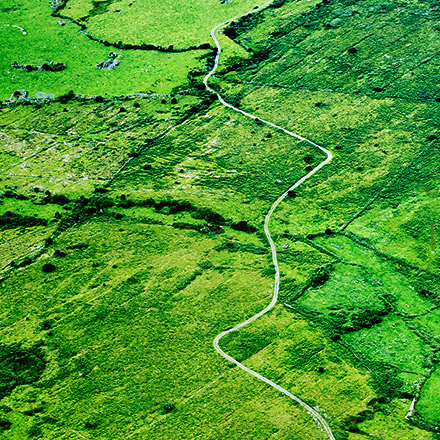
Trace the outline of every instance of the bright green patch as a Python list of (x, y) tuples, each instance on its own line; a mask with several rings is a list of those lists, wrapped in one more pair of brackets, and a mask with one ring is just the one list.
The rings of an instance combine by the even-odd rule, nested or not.
[(54, 218), (55, 213), (60, 212), (62, 206), (51, 204), (41, 205), (37, 206), (28, 200), (18, 200), (14, 198), (2, 198), (0, 201), (0, 215), (2, 215), (8, 211), (12, 211), (19, 214), (23, 216), (34, 216), (45, 219), (49, 220)]
[(395, 318), (390, 318), (375, 326), (370, 329), (366, 329), (353, 333), (347, 334), (343, 336), (343, 341), (350, 344), (357, 353), (361, 355), (363, 359), (369, 359), (376, 362), (383, 362), (404, 371), (410, 372), (420, 377), (423, 373), (424, 359), (430, 350), (425, 344), (423, 340), (418, 336), (403, 322)]
[(440, 391), (440, 377), (439, 370), (433, 371), (433, 373), (423, 386), (421, 396), (419, 400), (416, 405), (416, 412), (422, 416), (431, 426), (438, 426), (440, 422), (440, 412), (438, 404), (433, 403), (437, 402)]
[(326, 249), (330, 250), (348, 262), (362, 265), (370, 274), (368, 277), (371, 283), (375, 283), (384, 294), (386, 292), (387, 301), (395, 302), (395, 311), (404, 316), (413, 316), (425, 313), (435, 305), (414, 290), (413, 282), (396, 262), (388, 261), (382, 256), (375, 254), (374, 251), (362, 245), (347, 237), (339, 235), (333, 235), (324, 237), (317, 237), (314, 241), (325, 245)]
[(371, 272), (361, 267), (340, 265), (335, 265), (335, 272), (330, 275), (330, 279), (322, 286), (317, 287), (309, 291), (295, 303), (296, 308), (304, 313), (316, 313), (333, 327), (345, 331), (352, 331), (364, 327), (368, 327), (373, 324), (381, 321), (381, 316), (386, 315), (391, 307), (389, 300), (379, 281), (372, 276)]
[(228, 2), (217, 0), (195, 0), (189, 3), (184, 0), (125, 0), (113, 1), (104, 8), (97, 9), (98, 2), (87, 0), (69, 2), (61, 13), (86, 23), (88, 32), (95, 37), (114, 42), (120, 41), (133, 44), (151, 44), (167, 48), (171, 45), (175, 48), (181, 48), (208, 43), (212, 43), (210, 32), (213, 27), (224, 21), (251, 10), (256, 6), (264, 4), (264, 0), (243, 0)]
[[(189, 71), (204, 68), (204, 62), (197, 59), (207, 51), (196, 51), (177, 54), (160, 53), (153, 51), (127, 50), (116, 50), (89, 39), (78, 31), (78, 26), (68, 21), (62, 26), (58, 24), (59, 18), (51, 16), (50, 2), (40, 0), (27, 2), (4, 13), (0, 19), (0, 41), (2, 48), (2, 57), (0, 63), (0, 80), (1, 88), (0, 99), (8, 99), (17, 89), (26, 89), (33, 98), (40, 92), (52, 94), (58, 96), (72, 90), (76, 93), (107, 96), (134, 93), (169, 93), (173, 88), (188, 84), (186, 77)], [(15, 61), (22, 65), (41, 66), (49, 61), (66, 64), (66, 69), (59, 72), (36, 71), (30, 72), (10, 66)], [(110, 52), (118, 52), (120, 63), (114, 70), (97, 70), (96, 65), (107, 60)], [(20, 30), (3, 24), (19, 25), (28, 33), (24, 36)]]

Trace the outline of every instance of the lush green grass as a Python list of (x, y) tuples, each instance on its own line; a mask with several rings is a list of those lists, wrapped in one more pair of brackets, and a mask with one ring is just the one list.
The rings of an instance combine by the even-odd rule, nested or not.
[[(424, 14), (419, 5), (407, 0), (399, 4), (380, 5), (374, 0), (363, 2), (344, 1), (313, 9), (309, 12), (286, 20), (283, 13), (271, 20), (273, 33), (265, 38), (258, 38), (257, 50), (269, 50), (269, 54), (251, 76), (246, 72), (246, 79), (275, 83), (290, 86), (294, 85), (316, 89), (328, 89), (353, 93), (420, 98), (433, 97), (438, 92), (438, 86), (432, 74), (438, 64), (437, 56), (439, 40), (436, 36), (438, 32), (428, 17), (437, 13), (428, 9), (436, 4), (432, 1), (423, 2), (428, 11)], [(251, 32), (240, 35), (240, 39), (245, 35), (252, 36)], [(270, 9), (265, 17), (269, 22)], [(385, 91), (374, 91), (376, 87)], [(233, 72), (230, 77), (238, 77)], [(353, 54), (348, 49), (355, 49)]]
[(427, 333), (427, 336), (432, 338), (433, 345), (437, 343), (438, 337), (438, 329), (440, 325), (440, 313), (439, 309), (434, 309), (431, 313), (422, 315), (414, 319), (412, 322), (422, 326), (423, 331)]
[[(261, 440), (273, 432), (286, 439), (299, 430), (306, 436), (318, 436), (319, 432), (308, 416), (282, 396), (249, 378), (237, 369), (228, 370), (227, 365), (212, 349), (212, 338), (221, 330), (245, 318), (263, 307), (269, 301), (271, 278), (261, 276), (267, 264), (266, 255), (242, 252), (231, 252), (219, 245), (238, 238), (228, 233), (211, 236), (128, 220), (102, 222), (98, 219), (68, 230), (58, 237), (49, 252), (37, 262), (1, 284), (3, 304), (14, 302), (12, 313), (2, 313), (2, 340), (8, 343), (24, 338), (31, 343), (42, 339), (48, 366), (35, 388), (18, 387), (3, 402), (14, 410), (6, 415), (13, 424), (8, 434), (11, 439), (20, 438), (24, 431), (37, 423), (47, 439), (69, 436), (73, 429), (88, 438), (110, 439), (116, 437), (167, 438), (180, 432), (197, 437), (211, 427), (215, 439), (224, 436), (225, 430), (234, 438), (234, 429)], [(338, 420), (365, 408), (365, 403), (374, 396), (366, 382), (368, 377), (346, 362), (332, 347), (332, 343), (298, 316), (292, 324), (291, 314), (279, 309), (256, 325), (257, 334), (272, 329), (281, 337), (263, 351), (255, 351), (249, 365), (324, 408)], [(322, 388), (331, 387), (341, 397), (336, 401), (328, 394), (323, 401)], [(53, 263), (57, 269), (47, 275), (42, 272), (42, 263)], [(164, 404), (171, 401), (178, 408), (165, 417)], [(67, 249), (78, 242), (88, 242), (88, 249)], [(42, 407), (41, 401), (45, 402), (41, 411), (27, 417), (23, 412)], [(232, 411), (230, 422), (225, 427), (224, 416)], [(253, 413), (248, 425), (242, 425), (249, 413)], [(342, 414), (338, 402), (346, 402)], [(267, 427), (261, 431), (256, 420)], [(54, 250), (65, 252), (66, 256), (60, 256)], [(241, 402), (239, 411), (235, 410), (236, 402)], [(326, 373), (317, 370), (322, 365)]]
[(18, 228), (7, 230), (2, 230), (1, 233), (2, 240), (0, 244), (0, 267), (2, 269), (8, 266), (10, 262), (22, 256), (30, 253), (43, 247), (45, 239), (49, 237), (54, 232), (58, 225), (54, 223), (51, 227), (43, 226), (37, 226), (30, 228)]
[[(1, 194), (0, 215), (8, 211), (49, 221), (48, 226), (21, 226), (2, 230), (2, 265), (43, 244), (42, 253), (35, 261), (14, 270), (0, 284), (0, 331), (4, 344), (22, 343), (27, 350), (35, 343), (43, 348), (47, 367), (36, 383), (17, 387), (1, 401), (0, 418), (13, 423), (1, 436), (13, 440), (39, 435), (44, 438), (137, 439), (201, 438), (312, 439), (324, 437), (308, 415), (286, 398), (223, 360), (212, 348), (214, 335), (260, 311), (271, 299), (274, 271), (261, 228), (264, 217), (275, 198), (325, 157), (316, 148), (236, 114), (198, 92), (198, 96), (177, 96), (177, 102), (144, 99), (79, 102), (75, 100), (2, 109), (0, 189), (20, 195)], [(225, 51), (221, 68), (240, 62), (238, 69), (214, 77), (212, 82), (231, 103), (318, 142), (335, 153), (333, 161), (282, 202), (271, 219), (271, 230), (279, 253), (282, 301), (293, 295), (290, 308), (279, 305), (264, 318), (224, 339), (220, 345), (239, 359), (319, 409), (340, 440), (349, 438), (430, 439), (434, 436), (403, 421), (419, 381), (422, 389), (416, 412), (429, 423), (437, 420), (435, 357), (438, 346), (438, 278), (411, 265), (437, 271), (436, 254), (426, 262), (431, 222), (437, 235), (437, 152), (434, 139), (439, 103), (419, 93), (434, 95), (437, 43), (433, 2), (378, 5), (374, 0), (353, 3), (344, 0), (330, 5), (294, 0), (252, 18), (253, 24), (240, 34), (241, 22), (234, 26), (240, 46), (221, 36)], [(64, 93), (70, 89), (103, 95), (144, 90), (163, 91), (186, 84), (188, 71), (204, 68), (203, 52), (181, 55), (121, 50), (121, 65), (106, 73), (93, 67), (108, 56), (109, 49), (89, 40), (70, 23), (61, 28), (49, 14), (49, 6), (38, 2), (5, 11), (2, 20), (24, 26), (28, 36), (11, 27), (0, 27), (6, 53), (2, 63), (4, 94), (17, 88)], [(145, 4), (122, 2), (95, 4), (77, 0), (66, 3), (75, 18), (89, 17), (88, 30), (108, 39), (176, 46), (209, 42), (209, 29), (227, 13), (255, 5), (242, 2), (185, 5), (185, 19), (174, 40), (167, 42), (176, 27), (171, 7), (161, 21), (161, 34), (146, 19)], [(9, 67), (22, 41), (26, 41), (19, 63), (65, 62), (68, 68), (61, 73), (12, 71)], [(379, 193), (371, 207), (347, 228), (361, 237), (328, 233), (347, 222)], [(65, 205), (44, 202), (46, 191), (71, 198)], [(295, 235), (321, 233), (310, 244)], [(148, 10), (155, 14), (169, 5), (153, 3)], [(114, 181), (111, 177), (130, 156), (130, 162)], [(177, 124), (158, 140), (148, 140), (173, 124)], [(346, 51), (358, 41), (356, 54)], [(363, 240), (364, 235), (385, 255)], [(395, 255), (410, 263), (397, 262)]]
[(47, 205), (42, 205), (38, 206), (38, 207), (29, 200), (18, 200), (15, 198), (5, 198), (0, 199), (0, 215), (2, 215), (8, 211), (12, 211), (18, 214), (25, 216), (36, 216), (40, 218), (44, 218), (48, 220), (52, 219), (56, 213), (60, 211), (61, 207), (53, 204)]
[[(176, 122), (190, 107), (198, 102), (197, 97), (191, 96), (178, 97), (178, 104), (172, 104), (169, 97), (163, 105), (161, 99), (132, 99), (128, 101), (112, 101), (101, 104), (91, 101), (80, 103), (75, 101), (50, 103), (39, 109), (35, 105), (25, 106), (14, 106), (0, 110), (3, 123), (6, 127), (2, 128), (3, 148), (0, 157), (0, 171), (3, 177), (0, 186), (5, 189), (12, 184), (19, 192), (39, 198), (48, 190), (71, 197), (87, 196), (98, 186), (105, 184), (131, 155), (144, 146), (147, 141)], [(36, 194), (34, 188), (40, 190)]]
[[(413, 316), (423, 314), (433, 308), (435, 304), (425, 297), (417, 293), (414, 289), (413, 283), (415, 282), (416, 271), (412, 271), (412, 276), (408, 277), (408, 271), (405, 271), (401, 266), (378, 255), (372, 250), (362, 245), (347, 237), (339, 235), (334, 235), (323, 237), (317, 237), (313, 240), (318, 243), (322, 243), (328, 250), (330, 250), (348, 262), (359, 265), (363, 268), (355, 269), (351, 269), (352, 272), (359, 271), (365, 275), (363, 277), (353, 276), (353, 278), (368, 280), (366, 285), (370, 284), (381, 291), (385, 296), (385, 300), (395, 302), (395, 311), (403, 316)], [(343, 269), (346, 273), (347, 268)], [(342, 249), (340, 249), (334, 246), (338, 246)]]
[(408, 326), (399, 319), (394, 318), (385, 320), (371, 329), (359, 330), (361, 331), (345, 335), (342, 340), (352, 346), (363, 357), (373, 361), (385, 363), (398, 368), (398, 369), (415, 375), (416, 377), (414, 381), (417, 382), (423, 373), (423, 367), (424, 359), (430, 350), (421, 338), (414, 334)]
[[(127, 410), (133, 415), (145, 410), (152, 421), (156, 412), (159, 417), (166, 400), (178, 400), (190, 390), (196, 390), (215, 378), (221, 370), (222, 361), (211, 349), (211, 338), (229, 323), (237, 322), (262, 306), (261, 301), (267, 302), (269, 282), (257, 273), (264, 267), (266, 257), (250, 254), (246, 262), (241, 255), (212, 249), (219, 243), (219, 238), (209, 238), (197, 233), (173, 230), (168, 227), (137, 224), (94, 222), (68, 231), (57, 240), (55, 247), (68, 253), (66, 257), (47, 256), (29, 268), (34, 273), (17, 273), (18, 278), (2, 284), (3, 300), (16, 300), (13, 313), (3, 316), (3, 341), (19, 339), (30, 332), (34, 339), (43, 338), (50, 361), (42, 381), (52, 379), (42, 388), (47, 400), (46, 413), (80, 429), (94, 407), (101, 406), (101, 428), (94, 434), (95, 438), (112, 438), (119, 432), (125, 436), (129, 425), (118, 426), (118, 421)], [(56, 271), (45, 276), (41, 271), (42, 263), (55, 263)], [(114, 389), (118, 389), (116, 400), (110, 399), (109, 404), (102, 406), (102, 399)], [(82, 250), (67, 250), (67, 246), (86, 241), (90, 248)], [(41, 322), (53, 321), (50, 330), (41, 331)], [(21, 398), (18, 390), (11, 398), (15, 407)], [(243, 300), (242, 291), (251, 291), (256, 294)], [(202, 269), (206, 260), (216, 267), (210, 269)], [(130, 405), (122, 413), (118, 408), (121, 403)], [(226, 264), (228, 268), (224, 271), (214, 268)], [(120, 253), (122, 241), (128, 253)], [(201, 353), (194, 357), (194, 347)], [(125, 365), (125, 372), (121, 375), (121, 365)], [(202, 362), (206, 369), (196, 368)], [(147, 373), (139, 376), (139, 369)], [(157, 375), (164, 374), (159, 382)]]
[[(412, 439), (428, 440), (436, 438), (436, 434), (426, 432), (425, 430), (409, 425), (405, 417), (407, 415), (410, 405), (410, 401), (405, 399), (396, 399), (386, 410), (375, 413), (373, 419), (364, 421), (358, 425), (361, 430), (369, 433), (375, 439), (385, 438), (392, 440), (414, 440)], [(353, 438), (350, 434), (350, 439), (357, 439), (365, 438), (365, 435), (357, 435), (353, 434)]]
[[(334, 351), (331, 342), (296, 315), (293, 321), (291, 314), (276, 308), (273, 313), (252, 325), (241, 338), (241, 332), (230, 335), (229, 340), (221, 344), (240, 356), (239, 346), (253, 334), (260, 334), (268, 330), (278, 334), (276, 340), (246, 361), (246, 365), (260, 372), (288, 389), (292, 390), (313, 405), (317, 405), (325, 410), (328, 415), (333, 414), (332, 424), (335, 431), (339, 431), (338, 423), (348, 413), (357, 412), (365, 408), (366, 403), (373, 395), (367, 384), (368, 376), (359, 372), (343, 360), (340, 353)], [(237, 434), (262, 439), (272, 436), (284, 439), (295, 437), (304, 438), (318, 438), (322, 435), (313, 423), (307, 423), (304, 412), (281, 397), (275, 395), (252, 378), (242, 376), (242, 371), (233, 368), (219, 380), (192, 398), (153, 429), (146, 429), (144, 435), (140, 434), (138, 438), (169, 438), (177, 429), (180, 435), (190, 435), (196, 437), (199, 432), (212, 429), (210, 436), (217, 439), (225, 435), (232, 438), (237, 438)], [(333, 389), (333, 395), (339, 396), (336, 400), (323, 391), (329, 387)], [(252, 428), (256, 420), (260, 422), (257, 431)], [(337, 405), (336, 401), (343, 402), (343, 408)], [(242, 405), (236, 406), (234, 401), (240, 401)]]
[(440, 262), (439, 245), (439, 235), (440, 225), (438, 221), (440, 210), (440, 205), (437, 194), (439, 181), (438, 176), (439, 151), (435, 141), (427, 143), (414, 164), (402, 176), (397, 182), (392, 182), (383, 192), (380, 198), (359, 218), (349, 226), (348, 230), (367, 237), (382, 251), (403, 259), (431, 271), (438, 271)]
[[(307, 147), (282, 133), (277, 133), (244, 117), (227, 112), (216, 103), (207, 112), (198, 115), (171, 131), (136, 158), (130, 167), (119, 176), (112, 186), (112, 190), (117, 194), (125, 190), (129, 181), (131, 197), (144, 200), (146, 196), (162, 199), (166, 198), (190, 201), (197, 205), (201, 199), (204, 205), (235, 221), (242, 220), (252, 220), (254, 225), (258, 225), (262, 219), (263, 211), (281, 190), (301, 176), (301, 165), (298, 151), (305, 153)], [(144, 170), (145, 162), (151, 163), (152, 169)]]
[(439, 371), (437, 369), (426, 382), (423, 387), (421, 397), (416, 406), (416, 412), (427, 422), (432, 426), (438, 426), (440, 418), (440, 414), (438, 406), (432, 403), (436, 401), (436, 399), (439, 393), (440, 385)]
[(210, 32), (213, 27), (228, 19), (246, 12), (266, 2), (262, 0), (242, 0), (230, 2), (196, 0), (189, 3), (183, 0), (155, 0), (151, 1), (141, 0), (132, 1), (128, 0), (113, 1), (105, 8), (93, 8), (93, 5), (99, 5), (99, 3), (89, 0), (69, 1), (61, 13), (84, 22), (87, 26), (87, 31), (95, 37), (112, 42), (122, 41), (126, 43), (137, 44), (151, 44), (167, 48), (171, 45), (175, 48), (182, 48), (207, 43), (211, 44)]
[[(309, 184), (298, 188), (295, 199), (287, 199), (277, 212), (277, 216), (284, 219), (285, 223), (273, 223), (274, 230), (281, 232), (288, 228), (293, 233), (310, 233), (321, 229), (323, 224), (333, 229), (343, 224), (375, 196), (377, 192), (399, 173), (425, 145), (426, 139), (434, 127), (421, 121), (425, 117), (437, 117), (437, 104), (430, 106), (424, 103), (414, 103), (411, 115), (406, 102), (387, 99), (377, 100), (366, 97), (357, 98), (343, 94), (253, 86), (237, 86), (227, 89), (226, 98), (240, 94), (245, 97), (240, 101), (241, 108), (285, 127), (330, 149), (334, 156), (332, 162), (317, 173)], [(292, 150), (292, 154), (298, 154), (304, 175), (308, 166), (316, 165), (325, 158), (315, 147), (304, 145), (302, 151)], [(399, 117), (402, 112), (409, 117), (403, 120)], [(390, 111), (390, 104), (396, 108), (396, 113)], [(317, 107), (316, 103), (326, 103), (324, 107)], [(303, 160), (310, 155), (311, 164)], [(294, 175), (285, 182), (289, 182), (294, 182)], [(395, 126), (393, 131), (387, 130), (390, 125)]]
[[(1, 86), (0, 99), (9, 99), (12, 93), (19, 89), (26, 89), (33, 98), (39, 92), (53, 94), (57, 96), (64, 94), (71, 90), (77, 93), (108, 96), (127, 93), (169, 93), (173, 88), (187, 85), (186, 77), (189, 71), (203, 68), (205, 61), (198, 59), (208, 51), (196, 51), (177, 54), (161, 53), (153, 51), (127, 50), (116, 50), (89, 39), (78, 31), (78, 26), (68, 21), (63, 27), (58, 24), (59, 19), (51, 16), (50, 2), (39, 0), (25, 2), (3, 13), (0, 18), (0, 43), (2, 47), (2, 57), (0, 61), (0, 82)], [(41, 65), (49, 61), (66, 64), (67, 68), (60, 72), (46, 72), (42, 71), (28, 72), (10, 67), (15, 60), (22, 65)], [(97, 70), (96, 65), (107, 59), (110, 52), (119, 53), (120, 65), (112, 70)], [(4, 24), (20, 25), (28, 34), (23, 35), (17, 28), (2, 26)]]
[(322, 286), (307, 292), (295, 303), (300, 311), (304, 308), (304, 312), (314, 312), (320, 315), (325, 321), (329, 321), (332, 326), (343, 331), (351, 331), (367, 325), (372, 321), (378, 320), (382, 315), (387, 314), (387, 302), (385, 298), (386, 291), (381, 288), (381, 284), (372, 277), (372, 273), (361, 267), (340, 265), (335, 265), (335, 272), (331, 274), (331, 278)]
[(413, 395), (419, 381), (429, 374), (433, 366), (432, 358), (437, 346), (434, 337), (439, 331), (439, 326), (436, 318), (437, 298), (435, 291), (429, 294), (421, 292), (416, 270), (409, 269), (379, 255), (368, 248), (340, 234), (314, 238), (315, 243), (323, 244), (327, 249), (343, 259), (344, 263), (334, 263), (331, 270), (327, 271), (328, 279), (321, 277), (301, 296), (303, 285), (290, 290), (293, 298), (290, 302), (296, 310), (308, 317), (319, 322), (333, 335), (342, 333), (342, 341), (353, 352), (363, 365), (380, 375), (380, 371), (387, 366), (393, 368), (405, 382), (403, 388)]

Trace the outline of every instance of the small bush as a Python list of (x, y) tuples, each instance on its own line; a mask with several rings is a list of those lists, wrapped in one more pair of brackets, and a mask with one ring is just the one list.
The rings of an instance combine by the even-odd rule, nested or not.
[(42, 271), (45, 273), (50, 273), (56, 270), (56, 266), (50, 263), (47, 263), (42, 266)]
[(0, 432), (8, 430), (11, 428), (12, 424), (10, 421), (1, 419), (3, 420), (0, 420)]
[(87, 429), (96, 429), (98, 427), (98, 423), (94, 420), (88, 420), (87, 422), (86, 420), (85, 427)]
[(27, 431), (28, 438), (29, 437), (38, 437), (42, 436), (43, 433), (39, 425), (32, 425)]
[(44, 355), (40, 348), (34, 345), (30, 348), (25, 348), (18, 344), (14, 344), (8, 345), (4, 344), (0, 344), (0, 399), (10, 394), (15, 387), (21, 385), (29, 384), (38, 380), (45, 367)]
[(49, 330), (52, 328), (55, 321), (52, 319), (48, 319), (44, 321), (43, 321), (39, 324), (38, 329), (41, 331)]
[(173, 402), (168, 402), (164, 404), (163, 408), (165, 413), (167, 414), (176, 409), (176, 407)]

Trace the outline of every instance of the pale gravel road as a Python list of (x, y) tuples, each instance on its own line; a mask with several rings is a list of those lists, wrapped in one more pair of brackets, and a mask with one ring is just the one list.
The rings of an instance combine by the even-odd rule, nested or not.
[(27, 35), (27, 33), (24, 28), (20, 27), (20, 26), (8, 24), (4, 24), (1, 26), (12, 27), (18, 29), (22, 32), (23, 35)]
[[(253, 119), (258, 119), (263, 123), (302, 141), (309, 143), (313, 147), (317, 148), (326, 154), (327, 158), (311, 171), (296, 182), (287, 190), (274, 202), (265, 218), (264, 227), (265, 234), (271, 247), (272, 258), (275, 270), (275, 281), (272, 299), (269, 305), (255, 315), (243, 322), (221, 333), (214, 339), (213, 343), (216, 351), (226, 359), (253, 376), (261, 380), (290, 398), (302, 406), (323, 429), (331, 440), (335, 439), (329, 426), (322, 416), (314, 409), (299, 398), (280, 386), (265, 377), (242, 364), (229, 355), (220, 348), (219, 343), (222, 337), (254, 321), (271, 310), (277, 301), (279, 291), (280, 273), (277, 258), (276, 248), (271, 236), (269, 226), (271, 216), (278, 206), (288, 194), (288, 192), (295, 189), (314, 174), (331, 160), (332, 156), (331, 152), (319, 145), (309, 140), (286, 129), (235, 107), (228, 103), (215, 91), (208, 84), (208, 80), (214, 73), (218, 66), (221, 53), (221, 47), (215, 35), (215, 32), (229, 23), (245, 15), (255, 12), (254, 10), (248, 12), (232, 18), (214, 27), (211, 32), (211, 36), (215, 43), (217, 48), (217, 52), (213, 69), (207, 74), (203, 81), (207, 90), (215, 94), (222, 104), (232, 110)], [(269, 1), (261, 6), (259, 9), (268, 5), (273, 1)]]

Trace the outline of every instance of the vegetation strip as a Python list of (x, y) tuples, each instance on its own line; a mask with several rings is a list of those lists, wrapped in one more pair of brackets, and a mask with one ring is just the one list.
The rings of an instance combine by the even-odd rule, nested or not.
[[(314, 409), (299, 398), (280, 386), (263, 376), (242, 364), (222, 350), (219, 345), (220, 340), (226, 335), (239, 329), (256, 320), (271, 310), (276, 303), (278, 298), (280, 279), (280, 272), (277, 260), (277, 255), (276, 248), (270, 233), (269, 224), (271, 216), (277, 207), (290, 192), (299, 186), (326, 164), (331, 161), (332, 155), (330, 151), (315, 143), (305, 138), (277, 125), (265, 120), (260, 119), (253, 115), (237, 108), (228, 103), (214, 90), (208, 84), (208, 80), (215, 72), (218, 66), (221, 53), (221, 46), (216, 37), (215, 32), (229, 23), (242, 17), (254, 12), (253, 10), (230, 19), (221, 23), (212, 29), (211, 36), (217, 46), (217, 51), (214, 65), (212, 69), (206, 76), (203, 81), (207, 90), (217, 96), (222, 105), (255, 120), (263, 123), (318, 148), (327, 155), (327, 158), (307, 174), (300, 179), (281, 195), (272, 205), (265, 218), (264, 225), (264, 231), (270, 245), (271, 249), (273, 263), (275, 270), (275, 283), (271, 303), (258, 313), (245, 321), (217, 335), (213, 342), (216, 351), (225, 358), (253, 376), (261, 380), (289, 397), (307, 410), (310, 415), (318, 422), (319, 422), (331, 440), (336, 440), (329, 426), (322, 416)], [(262, 7), (268, 6), (272, 1), (262, 4)]]
[(90, 95), (74, 93), (72, 91), (64, 95), (51, 97), (38, 98), (29, 98), (28, 93), (24, 90), (18, 90), (12, 94), (9, 100), (4, 101), (0, 101), (0, 108), (7, 107), (13, 104), (20, 104), (24, 103), (33, 104), (41, 104), (49, 102), (60, 102), (67, 103), (68, 101), (75, 100), (79, 102), (94, 101), (99, 103), (102, 102), (125, 101), (138, 98), (143, 99), (151, 98), (156, 99), (173, 97), (177, 95), (184, 95), (189, 94), (194, 91), (194, 88), (188, 88), (186, 89), (166, 94), (140, 93), (132, 94), (116, 95), (105, 97), (98, 95)]

